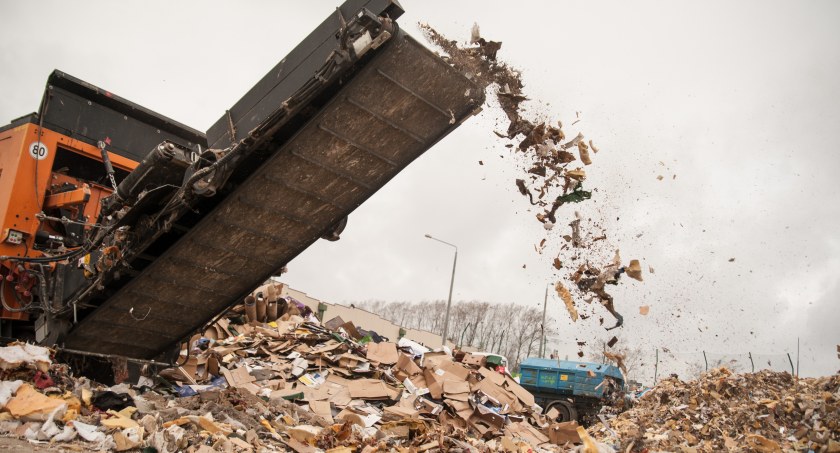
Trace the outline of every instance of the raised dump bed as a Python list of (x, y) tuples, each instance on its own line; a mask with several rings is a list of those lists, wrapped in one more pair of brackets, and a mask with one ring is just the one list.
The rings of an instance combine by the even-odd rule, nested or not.
[(607, 364), (538, 358), (527, 358), (520, 363), (520, 385), (533, 394), (537, 403), (548, 411), (555, 408), (558, 413), (558, 420), (563, 421), (575, 420), (579, 417), (596, 413), (605, 399), (621, 392), (624, 385), (624, 379), (619, 368)]
[[(212, 201), (199, 206), (200, 216), (176, 224), (165, 243), (160, 239), (133, 262), (139, 273), (112, 285), (113, 293), (93, 301), (97, 307), (77, 323), (63, 340), (67, 348), (142, 358), (156, 358), (238, 301), (334, 227), (420, 155), (481, 108), (484, 94), (477, 86), (393, 24), (384, 38), (363, 50), (357, 41), (354, 48), (365, 53), (331, 80), (340, 80), (315, 91), (302, 105), (291, 105), (281, 92), (301, 94), (299, 89), (312, 81), (314, 75), (278, 82), (276, 67), (206, 134), (211, 147), (224, 148), (252, 134), (238, 168)], [(315, 65), (309, 59), (328, 53), (335, 40), (334, 24), (350, 21), (349, 6), (372, 7), (367, 3), (377, 3), (376, 16), (400, 11), (396, 2), (351, 2), (343, 4), (345, 18), (332, 16), (313, 33), (326, 36), (319, 47), (311, 34), (303, 44), (319, 50), (298, 58), (298, 65), (323, 66), (324, 60)], [(278, 67), (288, 66), (292, 53)], [(283, 88), (283, 83), (297, 85)]]

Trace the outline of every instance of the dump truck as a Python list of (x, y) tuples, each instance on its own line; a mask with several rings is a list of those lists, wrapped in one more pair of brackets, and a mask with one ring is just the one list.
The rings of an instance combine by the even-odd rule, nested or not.
[(576, 420), (584, 420), (593, 415), (597, 414), (604, 403), (612, 398), (621, 396), (624, 385), (624, 379), (620, 369), (613, 365), (542, 358), (528, 358), (520, 363), (520, 385), (533, 394), (537, 403), (544, 408), (544, 412), (555, 414), (552, 409), (556, 410), (555, 420), (560, 422)]
[(404, 10), (396, 0), (346, 0), (204, 133), (58, 70), (50, 74), (38, 112), (24, 116), (0, 128), (0, 300), (2, 304), (1, 336), (59, 345), (63, 350), (139, 359), (173, 360), (184, 341), (220, 316), (319, 239), (337, 240), (354, 210), (423, 153), (482, 108), (484, 91), (400, 28), (397, 22)]

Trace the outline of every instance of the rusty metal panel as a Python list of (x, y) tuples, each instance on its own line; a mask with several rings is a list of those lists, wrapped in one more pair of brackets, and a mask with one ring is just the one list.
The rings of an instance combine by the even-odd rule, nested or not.
[(283, 144), (257, 171), (165, 253), (84, 320), (69, 335), (64, 344), (69, 348), (152, 359), (186, 337), (242, 298), (313, 243), (327, 229), (356, 208), (416, 158), (478, 110), (483, 102), (483, 91), (427, 49), (400, 30), (334, 98), (291, 139)]

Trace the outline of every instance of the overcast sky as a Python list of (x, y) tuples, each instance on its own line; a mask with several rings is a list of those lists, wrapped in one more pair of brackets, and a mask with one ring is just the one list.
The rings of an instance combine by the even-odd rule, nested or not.
[[(467, 41), (473, 21), (480, 24), (483, 36), (504, 42), (498, 57), (522, 70), (532, 114), (572, 122), (579, 111), (581, 122), (565, 130), (569, 136), (581, 131), (601, 149), (588, 169), (588, 188), (597, 187), (591, 202), (560, 210), (560, 216), (571, 221), (574, 209), (604, 226), (609, 237), (598, 254), (606, 263), (616, 246), (625, 259), (641, 259), (646, 281), (625, 281), (612, 292), (626, 322), (618, 334), (623, 343), (640, 345), (647, 351), (667, 347), (678, 360), (703, 360), (700, 352), (769, 354), (776, 369), (802, 338), (801, 374), (827, 374), (840, 369), (834, 346), (840, 342), (840, 158), (836, 144), (840, 119), (840, 2), (746, 2), (454, 2), (405, 0), (401, 26), (420, 39), (415, 23), (423, 20), (453, 39)], [(542, 306), (545, 285), (558, 277), (550, 263), (562, 242), (553, 231), (544, 256), (533, 249), (546, 234), (513, 182), (520, 174), (504, 143), (491, 132), (507, 128), (497, 110), (488, 107), (416, 161), (352, 215), (340, 242), (320, 241), (291, 263), (285, 279), (293, 287), (328, 301), (446, 299), (454, 250), (424, 238), (426, 232), (460, 247), (454, 298)], [(4, 122), (36, 110), (49, 72), (56, 68), (204, 131), (338, 5), (332, 2), (112, 2), (0, 2), (0, 121)], [(572, 323), (557, 296), (549, 298), (549, 314), (562, 336), (553, 339), (553, 348), (573, 355), (575, 339), (611, 338), (593, 319)], [(650, 315), (639, 316), (638, 306), (651, 305)]]

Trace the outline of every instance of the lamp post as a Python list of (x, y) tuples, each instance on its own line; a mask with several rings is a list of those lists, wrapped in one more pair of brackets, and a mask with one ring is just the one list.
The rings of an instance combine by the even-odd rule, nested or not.
[(447, 338), (448, 332), (451, 304), (455, 273), (457, 261), (458, 249), (456, 245), (441, 240), (434, 237), (429, 234), (425, 234), (425, 237), (442, 243), (453, 247), (455, 250), (451, 280), (445, 316), (443, 333), (442, 346), (445, 346)]
[(547, 305), (547, 300), (549, 287), (551, 284), (547, 284), (545, 289), (544, 304), (544, 308), (542, 318), (541, 328), (542, 332), (540, 347), (540, 352), (539, 356), (544, 359), (545, 345), (545, 328)]

